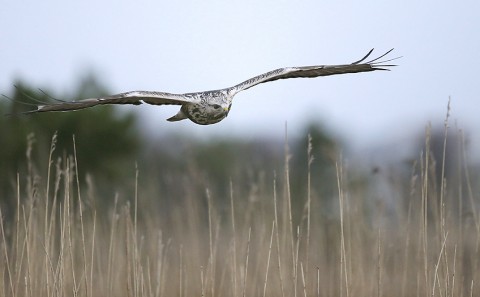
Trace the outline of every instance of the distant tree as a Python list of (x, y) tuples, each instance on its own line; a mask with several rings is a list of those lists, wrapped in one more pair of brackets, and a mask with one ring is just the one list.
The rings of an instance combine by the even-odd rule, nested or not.
[(294, 142), (291, 149), (290, 181), (293, 194), (297, 197), (292, 205), (296, 208), (299, 213), (302, 211), (307, 195), (307, 181), (309, 157), (308, 158), (309, 145), (310, 147), (310, 160), (311, 164), (310, 168), (311, 186), (312, 194), (320, 200), (315, 203), (320, 203), (322, 211), (329, 212), (329, 206), (332, 202), (332, 198), (336, 198), (338, 194), (336, 183), (336, 177), (335, 162), (338, 161), (339, 155), (338, 147), (342, 147), (337, 142), (339, 141), (333, 136), (323, 127), (317, 123), (311, 123), (306, 126), (301, 134), (301, 138)]
[(450, 209), (455, 209), (455, 213), (468, 216), (472, 216), (472, 209), (470, 193), (476, 191), (471, 191), (471, 185), (467, 181), (465, 170), (467, 170), (470, 178), (474, 178), (477, 174), (473, 164), (469, 163), (469, 159), (463, 157), (469, 155), (469, 142), (468, 133), (464, 138), (464, 132), (450, 127), (447, 131), (447, 138), (445, 138), (445, 128), (440, 126), (430, 128), (427, 134), (424, 133), (416, 138), (415, 152), (422, 152), (422, 159), (426, 157), (426, 143), (428, 143), (429, 169), (429, 189), (428, 194), (436, 196), (435, 203), (430, 203), (428, 207), (432, 207), (431, 214), (439, 215), (440, 211), (440, 195), (442, 184), (442, 178), (444, 181), (443, 185), (446, 192), (444, 206)]
[[(74, 155), (73, 138), (75, 134), (76, 155), (79, 165), (79, 172), (80, 180), (84, 181), (85, 173), (92, 173), (97, 181), (112, 181), (133, 176), (135, 171), (134, 166), (136, 154), (140, 148), (142, 140), (137, 132), (135, 115), (128, 113), (118, 113), (110, 106), (66, 113), (50, 113), (26, 115), (18, 114), (35, 108), (35, 100), (46, 101), (52, 101), (52, 97), (56, 97), (53, 92), (43, 92), (31, 88), (22, 82), (17, 82), (15, 87), (9, 95), (13, 101), (0, 100), (0, 111), (2, 115), (0, 122), (0, 177), (0, 201), (5, 203), (8, 197), (16, 197), (11, 195), (15, 186), (17, 172), (24, 179), (27, 175), (27, 137), (33, 140), (32, 160), (34, 167), (38, 169), (36, 173), (41, 179), (46, 179), (46, 171), (52, 136), (57, 133), (56, 149), (53, 160)], [(87, 76), (80, 84), (77, 91), (71, 96), (62, 96), (61, 100), (74, 100), (88, 97), (106, 95), (106, 90), (91, 76)], [(4, 117), (6, 113), (14, 115)]]

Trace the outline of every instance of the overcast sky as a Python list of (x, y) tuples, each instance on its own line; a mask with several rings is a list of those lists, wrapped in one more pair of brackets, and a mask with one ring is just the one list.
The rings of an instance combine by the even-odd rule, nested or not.
[(450, 95), (452, 123), (468, 131), (475, 148), (480, 147), (480, 106), (479, 102), (480, 86), (480, 8), (479, 1), (325, 1), (225, 1), (174, 1), (3, 1), (0, 11), (0, 93), (10, 93), (14, 80), (22, 79), (31, 85), (49, 89), (61, 94), (72, 90), (81, 76), (92, 71), (112, 93), (134, 90), (153, 90), (180, 93), (228, 87), (253, 76), (279, 67), (347, 63), (362, 57), (369, 49), (375, 48), (374, 56), (395, 47), (390, 57), (403, 56), (394, 71), (343, 75), (312, 79), (292, 79), (263, 84), (236, 95), (230, 115), (217, 125), (199, 126), (189, 121), (170, 123), (164, 120), (177, 112), (178, 107), (132, 107), (140, 112), (145, 128), (160, 135), (165, 131), (193, 134), (200, 138), (215, 135), (235, 134), (250, 138), (266, 136), (282, 137), (285, 121), (293, 133), (302, 128), (307, 121), (316, 120), (336, 132), (355, 148), (403, 141), (423, 130), (427, 123), (442, 124)]

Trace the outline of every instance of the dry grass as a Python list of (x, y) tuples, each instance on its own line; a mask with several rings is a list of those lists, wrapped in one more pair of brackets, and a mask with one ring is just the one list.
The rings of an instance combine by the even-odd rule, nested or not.
[[(53, 163), (51, 155), (44, 185), (32, 170), (24, 185), (18, 180), (15, 220), (1, 223), (0, 263), (1, 295), (7, 296), (283, 296), (476, 296), (479, 291), (479, 245), (478, 196), (473, 195), (464, 156), (460, 156), (461, 179), (465, 182), (452, 189), (449, 180), (442, 179), (440, 186), (435, 181), (429, 147), (429, 132), (427, 128), (425, 149), (412, 169), (409, 187), (402, 198), (405, 208), (400, 203), (390, 212), (384, 204), (369, 206), (371, 191), (350, 181), (349, 170), (338, 157), (336, 179), (338, 191), (331, 214), (326, 216), (319, 210), (326, 207), (311, 189), (311, 185), (323, 182), (309, 178), (306, 182), (307, 197), (292, 197), (289, 185), (290, 175), (288, 165), (289, 155), (286, 149), (284, 177), (266, 181), (266, 186), (247, 194), (243, 189), (253, 185), (230, 183), (230, 197), (215, 197), (206, 186), (203, 192), (188, 188), (188, 182), (183, 185), (186, 194), (178, 198), (178, 203), (163, 210), (161, 200), (166, 193), (147, 193), (136, 184), (135, 194), (126, 202), (116, 202), (108, 212), (97, 213), (95, 194), (84, 194), (78, 185), (77, 161), (74, 157)], [(292, 202), (306, 205), (300, 218), (292, 216)], [(459, 209), (471, 209), (468, 213), (460, 212), (447, 201), (469, 201)], [(190, 172), (187, 180), (196, 180), (195, 172)], [(313, 158), (309, 155), (308, 166), (315, 166)]]

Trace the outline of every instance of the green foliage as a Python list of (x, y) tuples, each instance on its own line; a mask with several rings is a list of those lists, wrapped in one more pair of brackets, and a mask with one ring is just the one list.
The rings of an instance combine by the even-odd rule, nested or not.
[[(315, 123), (310, 123), (305, 129), (300, 139), (292, 144), (291, 179), (292, 193), (303, 198), (307, 196), (308, 163), (311, 164), (310, 168), (311, 188), (312, 192), (318, 195), (321, 205), (320, 209), (329, 213), (330, 209), (325, 206), (330, 204), (332, 199), (335, 199), (338, 192), (336, 177), (336, 172), (335, 163), (339, 158), (338, 141), (321, 126)], [(299, 214), (303, 209), (303, 205), (294, 205), (293, 206), (299, 208), (296, 210)]]
[[(26, 111), (34, 109), (37, 101), (50, 102), (54, 97), (51, 92), (45, 92), (35, 91), (20, 81), (9, 96), (13, 101), (4, 100), (0, 101), (0, 114), (12, 114), (0, 120), (0, 172), (3, 177), (0, 183), (1, 193), (11, 192), (15, 185), (16, 173), (27, 170), (26, 155), (28, 145), (27, 138), (33, 139), (32, 159), (37, 160), (34, 167), (40, 172), (44, 172), (48, 164), (48, 158), (53, 135), (57, 133), (55, 153), (52, 162), (58, 159), (65, 161), (67, 157), (74, 155), (74, 146), (73, 137), (75, 137), (75, 144), (77, 160), (81, 165), (78, 169), (82, 181), (86, 173), (94, 173), (96, 180), (102, 182), (115, 180), (119, 181), (127, 176), (131, 177), (131, 172), (126, 173), (124, 168), (134, 168), (135, 157), (139, 150), (141, 144), (141, 140), (136, 130), (136, 119), (133, 114), (119, 114), (111, 107), (104, 107), (66, 113), (57, 113), (19, 114)], [(91, 77), (87, 77), (80, 85), (76, 93), (72, 96), (65, 96), (68, 100), (81, 99), (87, 97), (106, 95), (104, 89)]]

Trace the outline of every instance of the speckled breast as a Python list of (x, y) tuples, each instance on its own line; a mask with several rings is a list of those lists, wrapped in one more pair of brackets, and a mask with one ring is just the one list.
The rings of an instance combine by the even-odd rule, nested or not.
[(182, 105), (182, 110), (192, 122), (202, 125), (208, 125), (218, 123), (226, 117), (228, 113), (224, 112), (221, 108), (215, 108), (211, 106), (207, 105), (195, 104)]

